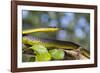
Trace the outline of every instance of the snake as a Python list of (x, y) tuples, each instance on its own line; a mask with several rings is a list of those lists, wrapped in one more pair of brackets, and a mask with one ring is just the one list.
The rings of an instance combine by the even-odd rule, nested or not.
[(53, 32), (58, 31), (61, 29), (59, 28), (34, 28), (36, 29), (23, 30), (22, 32), (23, 38), (22, 39), (22, 43), (25, 44), (31, 45), (31, 46), (35, 44), (39, 44), (44, 46), (50, 49), (51, 48), (60, 48), (66, 50), (80, 50), (80, 53), (84, 56), (89, 59), (90, 57), (90, 52), (85, 48), (79, 44), (75, 42), (68, 41), (64, 41), (52, 39), (42, 38), (35, 37), (31, 35), (28, 34), (35, 32), (33, 33), (40, 32)]

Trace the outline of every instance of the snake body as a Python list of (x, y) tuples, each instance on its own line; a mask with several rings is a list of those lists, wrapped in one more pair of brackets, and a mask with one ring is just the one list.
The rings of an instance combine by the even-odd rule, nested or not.
[(28, 34), (36, 32), (54, 32), (59, 30), (59, 28), (36, 28), (38, 29), (33, 29), (25, 30), (21, 33), (24, 35), (25, 34)]
[[(84, 48), (80, 45), (76, 43), (68, 41), (62, 41), (51, 39), (47, 39), (39, 38), (32, 36), (28, 35), (24, 35), (26, 36), (23, 36), (23, 41), (22, 39), (23, 44), (34, 45), (35, 44), (39, 44), (44, 46), (48, 48), (58, 48), (59, 49), (60, 48), (66, 50), (75, 50), (80, 49), (80, 53), (85, 56), (85, 57), (90, 58), (90, 54), (88, 50)], [(31, 32), (31, 30), (27, 31), (23, 31), (23, 34), (28, 34), (28, 31), (30, 33), (35, 32), (39, 32), (37, 31), (42, 32), (40, 31), (44, 32), (43, 31), (48, 31), (53, 30), (51, 31), (56, 31), (59, 30), (54, 28), (46, 29), (48, 28), (44, 29), (46, 28), (42, 28), (42, 30), (41, 29), (39, 30), (40, 29), (35, 29), (34, 31), (34, 28)]]
[(88, 58), (89, 58), (89, 54), (88, 50), (85, 49), (81, 46), (80, 45), (73, 42), (67, 41), (62, 41), (50, 39), (42, 39), (44, 38), (40, 39), (42, 38), (38, 38), (31, 36), (24, 36), (23, 39), (23, 44), (34, 45), (35, 44), (39, 44), (44, 46), (48, 48), (59, 48), (69, 50), (76, 50), (80, 48), (80, 52), (85, 56)]

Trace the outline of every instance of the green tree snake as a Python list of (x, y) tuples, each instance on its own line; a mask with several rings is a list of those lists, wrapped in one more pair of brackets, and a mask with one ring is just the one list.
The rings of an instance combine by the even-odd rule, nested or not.
[(80, 49), (80, 53), (85, 56), (85, 57), (90, 58), (90, 52), (86, 49), (80, 45), (74, 42), (67, 41), (63, 41), (51, 39), (42, 38), (38, 38), (33, 36), (27, 35), (29, 34), (35, 32), (33, 33), (40, 32), (54, 32), (59, 30), (59, 28), (37, 28), (35, 29), (25, 30), (21, 33), (24, 35), (22, 40), (23, 44), (33, 45), (34, 44), (38, 44), (43, 45), (48, 48), (59, 48), (57, 49), (61, 48), (59, 49), (71, 50), (75, 50)]

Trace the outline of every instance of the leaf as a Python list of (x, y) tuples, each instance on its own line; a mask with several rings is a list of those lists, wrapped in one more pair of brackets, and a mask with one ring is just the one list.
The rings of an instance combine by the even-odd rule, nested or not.
[(50, 61), (51, 59), (51, 55), (49, 53), (46, 53), (42, 54), (37, 54), (36, 57), (36, 61)]
[(38, 61), (47, 61), (51, 60), (51, 56), (48, 52), (47, 48), (43, 47), (45, 46), (39, 45), (34, 45), (33, 47), (32, 45), (32, 49), (36, 52), (35, 60)]
[(50, 55), (51, 53), (52, 58), (56, 60), (63, 59), (64, 59), (64, 51), (60, 49), (51, 49), (53, 50), (49, 50)]

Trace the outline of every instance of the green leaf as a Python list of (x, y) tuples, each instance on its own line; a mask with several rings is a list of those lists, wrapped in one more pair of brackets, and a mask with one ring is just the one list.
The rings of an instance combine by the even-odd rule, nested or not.
[(64, 51), (60, 49), (52, 49), (54, 50), (49, 50), (49, 54), (50, 53), (52, 58), (56, 60), (63, 59), (64, 59)]
[(33, 51), (34, 51), (39, 54), (46, 53), (48, 52), (47, 48), (43, 47), (45, 46), (39, 45), (33, 45), (32, 47)]
[(50, 61), (51, 59), (51, 55), (49, 53), (46, 53), (42, 54), (37, 54), (36, 57), (36, 61)]
[(37, 52), (36, 53), (35, 60), (38, 61), (47, 61), (51, 60), (51, 56), (48, 52), (47, 48), (41, 45), (35, 45), (33, 46), (32, 47), (33, 51)]

